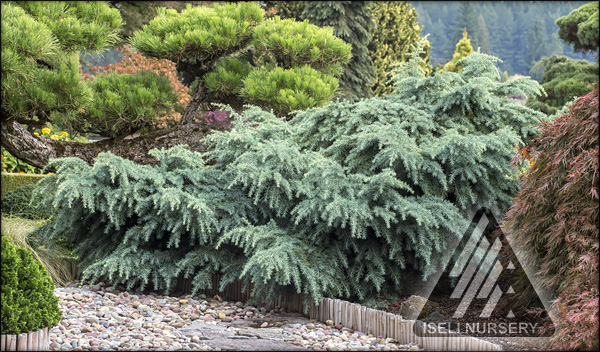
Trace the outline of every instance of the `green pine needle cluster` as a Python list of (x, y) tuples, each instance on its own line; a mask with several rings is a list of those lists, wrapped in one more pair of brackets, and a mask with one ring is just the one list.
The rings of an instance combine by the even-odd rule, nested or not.
[[(184, 112), (181, 104), (176, 104), (178, 99), (167, 77), (157, 75), (152, 72), (141, 72), (130, 74), (123, 74), (115, 72), (97, 75), (91, 83), (91, 87), (97, 97), (88, 108), (86, 119), (79, 119), (74, 123), (86, 123), (85, 127), (75, 126), (76, 129), (97, 133), (103, 136), (114, 137), (131, 134), (137, 131), (146, 131), (153, 128), (158, 122), (158, 116), (170, 112), (172, 108), (177, 108), (180, 112)], [(127, 116), (135, 118), (123, 118)]]
[(237, 4), (217, 4), (213, 7), (193, 7), (189, 5), (179, 13), (173, 9), (159, 8), (157, 16), (147, 25), (132, 35), (131, 42), (138, 51), (145, 55), (166, 59), (177, 62), (183, 59), (187, 61), (201, 63), (207, 61), (212, 57), (218, 57), (242, 48), (251, 37), (252, 33), (250, 28), (263, 21), (264, 11), (258, 6), (249, 2), (244, 2)]
[(338, 87), (338, 80), (330, 75), (324, 74), (307, 65), (288, 69), (277, 67), (270, 70), (254, 69), (248, 75), (245, 80), (245, 85), (242, 91), (242, 95), (250, 103), (267, 109), (271, 108), (276, 116), (282, 116), (291, 111), (321, 106), (326, 104), (335, 93)]
[(211, 274), (222, 273), (221, 288), (236, 279), (253, 286), (252, 297), (269, 299), (285, 292), (302, 292), (316, 300), (322, 296), (366, 299), (382, 292), (402, 292), (405, 270), (418, 270), (424, 279), (436, 272), (447, 255), (449, 243), (460, 237), (468, 221), (466, 210), (475, 204), (493, 209), (506, 209), (518, 188), (517, 169), (510, 164), (517, 146), (522, 146), (534, 132), (532, 127), (545, 116), (507, 98), (509, 93), (540, 94), (538, 83), (527, 79), (501, 82), (492, 56), (476, 53), (462, 59), (463, 71), (426, 76), (423, 72), (422, 40), (411, 55), (411, 60), (395, 69), (395, 95), (352, 103), (343, 101), (295, 113), (289, 122), (257, 107), (250, 107), (240, 115), (234, 113), (233, 130), (214, 132), (204, 139), (213, 149), (205, 154), (188, 151), (182, 146), (152, 152), (160, 166), (138, 165), (106, 152), (98, 156), (93, 167), (76, 158), (55, 159), (56, 174), (41, 180), (37, 191), (49, 194), (44, 203), (55, 208), (57, 215), (37, 232), (38, 237), (51, 241), (63, 236), (82, 260), (85, 278), (96, 280), (103, 276), (110, 282), (146, 286), (152, 282), (155, 290), (170, 291), (179, 275), (192, 278), (194, 291), (211, 286)]

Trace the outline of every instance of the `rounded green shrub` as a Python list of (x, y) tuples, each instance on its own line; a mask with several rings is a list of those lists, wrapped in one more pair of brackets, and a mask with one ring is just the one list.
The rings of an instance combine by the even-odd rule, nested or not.
[(23, 218), (32, 219), (48, 219), (52, 214), (50, 209), (40, 205), (41, 198), (34, 198), (33, 194), (36, 184), (26, 184), (6, 193), (2, 200), (1, 206), (2, 214), (18, 216)]
[(56, 326), (63, 315), (58, 306), (58, 297), (54, 296), (54, 285), (50, 277), (41, 264), (35, 260), (30, 252), (11, 243), (3, 234), (1, 240), (1, 261), (2, 265), (1, 278), (1, 329), (3, 334), (16, 334), (36, 331), (42, 328)]

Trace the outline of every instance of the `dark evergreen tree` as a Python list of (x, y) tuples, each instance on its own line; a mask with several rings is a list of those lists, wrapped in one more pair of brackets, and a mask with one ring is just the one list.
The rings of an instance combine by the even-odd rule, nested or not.
[(478, 27), (479, 29), (478, 40), (480, 47), (481, 52), (487, 54), (491, 54), (491, 45), (489, 33), (487, 27), (485, 20), (482, 15), (479, 15), (478, 20)]
[(302, 21), (302, 13), (304, 10), (305, 5), (305, 1), (263, 1), (267, 13), (266, 16), (268, 17), (279, 16), (283, 19), (289, 18), (293, 19), (297, 21)]
[(536, 18), (529, 32), (528, 37), (528, 41), (526, 61), (529, 66), (529, 69), (542, 57), (547, 55), (548, 51), (546, 33), (543, 21), (539, 18)]
[(465, 1), (460, 3), (459, 13), (454, 22), (454, 28), (452, 33), (450, 48), (449, 52), (451, 57), (455, 49), (455, 43), (458, 43), (461, 39), (463, 35), (463, 31), (466, 29), (469, 34), (469, 39), (471, 40), (471, 44), (476, 51), (479, 46), (479, 42), (478, 39), (479, 35), (478, 16), (473, 2), (469, 1)]
[(363, 98), (372, 97), (372, 86), (375, 81), (376, 71), (369, 53), (368, 46), (372, 39), (376, 26), (371, 13), (368, 8), (370, 2), (366, 1), (307, 1), (302, 17), (311, 23), (321, 27), (330, 26), (334, 28), (334, 34), (346, 42), (352, 45), (352, 59), (344, 68), (344, 72), (339, 80), (341, 97), (353, 101)]
[(513, 56), (506, 58), (511, 61), (511, 66), (513, 70), (511, 74), (521, 73), (526, 73), (531, 66), (526, 59), (528, 43), (528, 34), (532, 24), (532, 19), (538, 15), (532, 12), (528, 12), (529, 8), (524, 2), (511, 2), (512, 8), (512, 12), (514, 16), (514, 23), (512, 28), (513, 46)]

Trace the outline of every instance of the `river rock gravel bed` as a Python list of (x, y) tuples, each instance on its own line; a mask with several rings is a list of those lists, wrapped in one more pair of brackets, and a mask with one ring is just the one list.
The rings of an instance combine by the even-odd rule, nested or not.
[[(290, 320), (285, 317), (291, 314), (281, 311), (276, 311), (268, 307), (259, 307), (247, 306), (243, 303), (223, 301), (219, 296), (207, 297), (203, 295), (174, 297), (152, 294), (133, 293), (109, 287), (102, 283), (91, 286), (83, 285), (55, 288), (55, 294), (59, 299), (59, 307), (63, 313), (63, 317), (58, 326), (51, 329), (50, 336), (50, 350), (59, 351), (71, 350), (75, 351), (92, 350), (102, 351), (115, 350), (143, 351), (166, 350), (180, 350), (219, 351), (218, 340), (208, 345), (206, 336), (192, 336), (184, 329), (198, 324), (221, 325), (229, 331), (236, 330), (236, 323), (241, 321), (256, 322), (256, 328), (276, 328), (278, 341), (285, 341), (292, 347), (319, 351), (330, 350), (388, 351), (405, 350), (418, 350), (419, 346), (413, 344), (403, 345), (392, 339), (385, 339), (351, 330), (340, 325), (324, 324), (301, 317)], [(252, 345), (252, 337), (244, 341), (247, 347)]]

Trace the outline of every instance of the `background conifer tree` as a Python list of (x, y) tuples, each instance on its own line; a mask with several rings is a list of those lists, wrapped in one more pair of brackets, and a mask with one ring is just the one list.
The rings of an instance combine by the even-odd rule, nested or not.
[[(370, 6), (370, 10), (373, 14), (377, 29), (373, 34), (373, 38), (368, 46), (377, 74), (373, 88), (373, 94), (377, 96), (391, 93), (392, 89), (392, 84), (385, 84), (390, 78), (389, 74), (392, 69), (390, 65), (394, 63), (407, 61), (412, 50), (411, 45), (416, 45), (420, 38), (419, 34), (422, 28), (417, 22), (417, 14), (414, 8), (412, 10), (406, 1), (389, 2), (391, 1), (373, 1)], [(424, 59), (427, 66), (423, 68), (429, 74), (433, 70), (428, 64), (430, 61), (429, 55), (430, 45), (427, 41), (425, 49), (425, 55)]]
[(529, 66), (529, 70), (540, 58), (547, 55), (548, 51), (547, 43), (548, 41), (545, 29), (544, 24), (540, 18), (536, 18), (528, 34), (528, 41), (526, 61)]
[(553, 33), (551, 36), (551, 43), (548, 50), (549, 51), (548, 55), (563, 55), (563, 47), (558, 35), (558, 33)]
[(334, 34), (346, 42), (352, 44), (352, 60), (344, 68), (344, 72), (340, 79), (341, 97), (350, 101), (355, 101), (362, 98), (372, 97), (372, 91), (371, 87), (375, 81), (376, 71), (369, 53), (368, 47), (376, 27), (373, 16), (368, 9), (370, 1), (306, 1), (302, 18), (307, 19), (312, 23), (320, 27), (330, 26), (334, 28)]
[(463, 32), (463, 37), (456, 45), (456, 49), (453, 55), (452, 60), (445, 65), (442, 70), (449, 72), (459, 72), (462, 70), (462, 66), (460, 63), (456, 64), (461, 59), (470, 55), (474, 52), (467, 35), (467, 31), (465, 28)]
[[(471, 40), (472, 46), (475, 50), (479, 47), (479, 43), (478, 39), (479, 35), (478, 16), (473, 2), (467, 1), (460, 2), (459, 13), (454, 21), (454, 26), (450, 43), (457, 43), (463, 36), (463, 31), (466, 29), (469, 34), (469, 39)], [(454, 47), (450, 47), (448, 51), (450, 54), (454, 52)]]
[(487, 54), (491, 54), (491, 45), (490, 38), (487, 26), (485, 22), (485, 20), (482, 15), (479, 15), (478, 20), (478, 27), (479, 31), (478, 36), (478, 42), (480, 46), (481, 50), (482, 53)]

